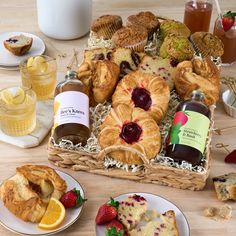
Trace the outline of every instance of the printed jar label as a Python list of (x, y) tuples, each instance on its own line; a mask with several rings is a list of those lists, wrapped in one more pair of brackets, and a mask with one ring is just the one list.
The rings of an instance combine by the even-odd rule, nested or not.
[(87, 95), (83, 93), (74, 91), (69, 91), (58, 94), (55, 98), (54, 101), (54, 125), (53, 129), (60, 125), (70, 123), (75, 123), (84, 125), (88, 127), (89, 127), (89, 99)]
[(198, 150), (203, 154), (205, 148), (208, 131), (210, 123), (210, 119), (205, 116), (197, 112), (186, 110), (184, 111), (180, 111), (175, 114), (173, 122), (171, 129), (170, 138), (170, 145), (173, 144), (181, 144), (189, 146), (194, 148)]

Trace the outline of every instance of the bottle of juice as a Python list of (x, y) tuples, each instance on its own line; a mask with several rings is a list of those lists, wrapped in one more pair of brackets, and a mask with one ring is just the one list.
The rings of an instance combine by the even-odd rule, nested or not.
[(64, 81), (58, 84), (55, 90), (54, 109), (54, 118), (53, 137), (55, 142), (59, 143), (62, 139), (69, 140), (74, 144), (80, 143), (83, 145), (85, 145), (90, 135), (89, 120), (89, 100), (86, 88), (83, 83), (79, 80), (75, 71), (68, 71)]
[(169, 136), (168, 145), (166, 151), (166, 155), (178, 161), (186, 161), (194, 165), (199, 164), (202, 158), (205, 149), (206, 141), (210, 124), (210, 111), (208, 107), (203, 103), (204, 96), (202, 92), (198, 90), (194, 90), (192, 93), (191, 99), (186, 101), (181, 102), (177, 108), (173, 121)]

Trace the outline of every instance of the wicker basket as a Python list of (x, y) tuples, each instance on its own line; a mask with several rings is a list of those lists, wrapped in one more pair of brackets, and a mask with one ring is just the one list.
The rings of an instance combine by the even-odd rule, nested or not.
[[(48, 146), (48, 159), (58, 166), (65, 168), (69, 168), (75, 171), (84, 171), (96, 174), (112, 177), (133, 180), (144, 183), (151, 183), (170, 186), (183, 189), (200, 190), (204, 188), (209, 174), (210, 164), (210, 152), (211, 132), (209, 132), (208, 139), (205, 151), (205, 159), (203, 167), (203, 171), (199, 172), (168, 166), (148, 160), (144, 154), (134, 149), (120, 145), (110, 146), (98, 152), (91, 152), (71, 150), (57, 147), (53, 144), (52, 137), (49, 141)], [(134, 172), (118, 168), (105, 168), (104, 163), (104, 159), (111, 151), (120, 150), (129, 151), (137, 154), (142, 159), (144, 164), (142, 169)], [(213, 118), (214, 107), (211, 107), (212, 115)], [(213, 126), (213, 121), (212, 119), (210, 131)]]

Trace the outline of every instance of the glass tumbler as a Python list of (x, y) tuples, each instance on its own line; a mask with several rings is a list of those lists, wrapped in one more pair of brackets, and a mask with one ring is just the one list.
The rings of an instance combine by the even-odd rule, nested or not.
[(6, 88), (0, 91), (0, 127), (3, 132), (8, 135), (13, 136), (22, 136), (26, 135), (30, 133), (35, 129), (36, 125), (36, 95), (34, 91), (28, 88), (24, 87), (9, 87), (11, 88)]
[(56, 85), (57, 81), (56, 79), (57, 67), (56, 59), (48, 56), (42, 55), (44, 56), (36, 56), (33, 58), (29, 58), (25, 60), (20, 63), (20, 68), (22, 83), (22, 85), (26, 87), (31, 88), (35, 91), (38, 100), (45, 100), (53, 98)]
[(211, 0), (187, 0), (185, 4), (184, 20), (184, 24), (190, 29), (191, 33), (193, 33), (201, 31), (208, 32), (209, 30), (210, 23), (213, 6)]
[(215, 22), (213, 34), (219, 37), (223, 43), (224, 45), (224, 53), (221, 58), (222, 60), (223, 65), (229, 65), (236, 61), (236, 22), (234, 22), (234, 24), (229, 30), (225, 32), (222, 25), (222, 20), (219, 18), (217, 18)]

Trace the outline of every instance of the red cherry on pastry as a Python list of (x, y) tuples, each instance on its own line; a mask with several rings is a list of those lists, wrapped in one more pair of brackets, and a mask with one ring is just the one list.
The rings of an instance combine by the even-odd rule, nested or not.
[(130, 123), (125, 123), (122, 127), (122, 129), (120, 135), (120, 136), (126, 143), (131, 144), (138, 141), (139, 140), (142, 133), (142, 129), (137, 123), (133, 122), (128, 122)]
[(131, 97), (135, 105), (135, 107), (138, 107), (144, 109), (145, 111), (149, 110), (150, 107), (152, 103), (151, 97), (149, 91), (148, 91), (144, 88), (143, 88), (138, 87), (134, 89), (132, 93), (132, 97)]

